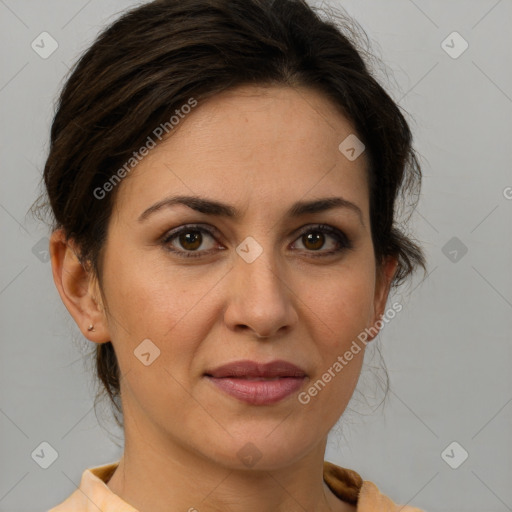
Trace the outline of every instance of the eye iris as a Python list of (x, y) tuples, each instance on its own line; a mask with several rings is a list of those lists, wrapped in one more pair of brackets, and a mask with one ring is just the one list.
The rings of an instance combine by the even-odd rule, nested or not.
[[(189, 231), (184, 233), (179, 236), (179, 240), (182, 246), (186, 249), (192, 250), (196, 249), (201, 245), (202, 239), (202, 234), (198, 231)], [(192, 244), (192, 246), (189, 245)]]
[[(305, 241), (304, 245), (308, 248), (315, 250), (316, 250), (320, 249), (323, 245), (324, 241), (324, 235), (321, 233), (317, 232), (313, 232), (311, 233), (307, 233), (309, 234), (303, 236), (303, 240), (305, 240)], [(312, 242), (313, 246), (308, 247), (308, 243), (309, 243)]]
[[(196, 251), (201, 245), (203, 238), (203, 234), (201, 230), (195, 229), (190, 229), (179, 234), (176, 235), (182, 248), (189, 252)], [(310, 231), (302, 235), (302, 240), (305, 246), (309, 250), (316, 251), (322, 248), (325, 242), (325, 235), (323, 231)]]

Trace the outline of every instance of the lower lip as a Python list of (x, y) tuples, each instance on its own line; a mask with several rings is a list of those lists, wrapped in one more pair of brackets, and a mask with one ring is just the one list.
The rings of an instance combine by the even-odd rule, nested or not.
[(207, 378), (221, 390), (239, 400), (254, 405), (267, 405), (279, 402), (300, 389), (304, 381), (305, 377), (282, 377), (275, 380), (254, 380), (238, 378), (216, 378), (208, 376)]

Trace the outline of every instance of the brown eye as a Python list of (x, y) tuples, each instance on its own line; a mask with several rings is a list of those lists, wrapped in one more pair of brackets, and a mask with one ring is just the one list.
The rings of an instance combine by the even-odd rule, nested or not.
[[(324, 257), (333, 255), (347, 250), (352, 249), (352, 244), (346, 235), (341, 231), (333, 227), (326, 225), (317, 225), (312, 227), (308, 227), (304, 229), (297, 240), (300, 240), (303, 246), (303, 250), (311, 257)], [(173, 230), (164, 237), (161, 242), (167, 250), (181, 257), (199, 257), (207, 255), (213, 251), (213, 246), (200, 249), (204, 244), (208, 245), (204, 238), (215, 240), (215, 235), (213, 231), (204, 227), (195, 225), (186, 225)], [(326, 250), (321, 250), (328, 242), (331, 238), (331, 246)], [(219, 250), (226, 249), (221, 246)]]
[[(310, 256), (315, 257), (329, 256), (347, 250), (352, 249), (352, 245), (349, 239), (342, 231), (327, 225), (316, 225), (318, 226), (309, 227), (303, 230), (299, 238), (305, 249), (309, 253), (319, 252), (316, 254), (310, 254)], [(330, 237), (333, 241), (329, 250), (320, 251)]]
[(183, 233), (178, 236), (178, 240), (182, 247), (188, 250), (195, 250), (199, 248), (202, 242), (202, 234), (198, 231), (188, 231)]
[(183, 226), (168, 233), (162, 241), (162, 244), (170, 251), (184, 257), (197, 257), (201, 256), (206, 252), (210, 252), (211, 248), (204, 248), (200, 250), (199, 249), (205, 242), (205, 236), (214, 239), (214, 234), (207, 229), (202, 227), (190, 226)]
[(310, 233), (302, 236), (303, 244), (304, 242), (305, 247), (311, 250), (317, 250), (321, 248), (325, 242), (325, 237), (322, 233), (318, 232), (311, 232), (315, 234)]

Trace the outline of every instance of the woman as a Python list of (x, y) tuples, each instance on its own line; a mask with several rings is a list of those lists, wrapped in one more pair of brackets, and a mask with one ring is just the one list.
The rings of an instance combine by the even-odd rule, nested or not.
[(365, 350), (396, 306), (385, 308), (390, 288), (401, 284), (418, 267), (426, 268), (422, 250), (397, 228), (394, 213), (400, 193), (419, 185), (421, 176), (408, 125), (397, 106), (370, 74), (354, 44), (333, 24), (322, 20), (301, 0), (160, 0), (132, 9), (102, 33), (78, 62), (63, 89), (51, 131), (51, 147), (43, 175), (54, 220), (50, 245), (53, 275), (60, 297), (86, 338), (97, 345), (97, 374), (123, 420), (125, 446), (121, 461), (84, 470), (80, 488), (50, 512), (97, 510), (159, 511), (419, 511), (411, 507), (400, 507), (356, 472), (324, 461), (327, 435), (343, 413), (357, 384)]

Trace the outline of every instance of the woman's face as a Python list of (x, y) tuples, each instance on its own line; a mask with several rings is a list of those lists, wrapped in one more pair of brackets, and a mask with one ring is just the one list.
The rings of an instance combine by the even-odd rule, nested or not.
[[(170, 452), (185, 449), (226, 467), (241, 468), (252, 464), (265, 470), (284, 466), (319, 447), (346, 407), (357, 383), (365, 347), (308, 401), (304, 393), (343, 356), (364, 329), (372, 326), (383, 312), (389, 281), (377, 279), (371, 235), (365, 153), (354, 159), (351, 151), (341, 152), (338, 145), (355, 131), (324, 97), (310, 90), (275, 87), (265, 89), (243, 86), (202, 102), (180, 121), (179, 129), (142, 159), (121, 184), (110, 223), (104, 255), (103, 290), (107, 313), (105, 322), (119, 362), (127, 443), (139, 442), (168, 447)], [(265, 376), (245, 378), (214, 374), (217, 367), (239, 361), (267, 362), (288, 361), (302, 370), (304, 375), (293, 377), (283, 369), (271, 380)], [(196, 196), (206, 202), (220, 203), (237, 213), (227, 217), (220, 208), (210, 206), (210, 214), (179, 203), (161, 203), (175, 196)], [(342, 198), (346, 205), (289, 214), (295, 205), (327, 198)], [(182, 234), (169, 233), (187, 224)], [(332, 232), (319, 230), (318, 224), (327, 225)]]

